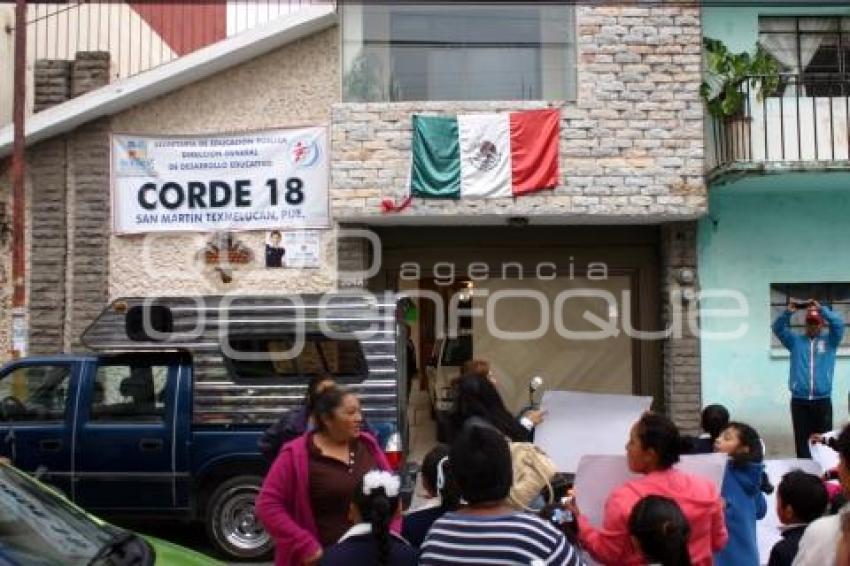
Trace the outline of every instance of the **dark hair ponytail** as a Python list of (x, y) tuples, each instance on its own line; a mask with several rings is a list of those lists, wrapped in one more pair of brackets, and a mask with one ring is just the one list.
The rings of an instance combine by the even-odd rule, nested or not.
[[(379, 471), (374, 469), (360, 481), (354, 493), (353, 502), (357, 508), (363, 520), (371, 525), (372, 535), (375, 542), (377, 553), (377, 566), (386, 566), (390, 565), (391, 547), (390, 525), (398, 507), (399, 499), (398, 495), (392, 496), (388, 495), (385, 487), (379, 485), (371, 488), (368, 494), (364, 492), (364, 483), (368, 475)], [(392, 475), (387, 472), (382, 472), (388, 476)]]
[(440, 508), (443, 512), (455, 511), (459, 508), (461, 497), (460, 489), (455, 480), (451, 464), (448, 458), (449, 454), (449, 447), (444, 444), (438, 444), (424, 456), (422, 467), (422, 479), (427, 489), (439, 496), (441, 501)]
[(311, 378), (308, 383), (304, 401), (308, 414), (312, 414), (314, 409), (315, 401), (319, 393), (318, 392), (319, 387), (322, 383), (329, 382), (336, 386), (335, 381), (330, 374), (318, 374)]
[(384, 566), (389, 565), (391, 545), (389, 528), (392, 517), (392, 506), (390, 500), (387, 496), (384, 489), (379, 487), (373, 490), (371, 497), (371, 515), (372, 535), (376, 543), (378, 558), (377, 562), (378, 566)]
[(650, 495), (641, 499), (632, 510), (629, 519), (629, 533), (637, 539), (642, 553), (648, 562), (658, 562), (663, 566), (692, 566), (687, 546), (690, 535), (690, 525), (676, 502), (670, 498), (654, 495)]

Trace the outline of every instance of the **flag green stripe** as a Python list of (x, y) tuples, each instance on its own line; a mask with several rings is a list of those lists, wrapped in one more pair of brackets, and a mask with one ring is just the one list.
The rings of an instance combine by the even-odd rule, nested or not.
[(459, 135), (457, 119), (453, 117), (437, 116), (423, 116), (413, 115), (412, 120), (413, 125), (412, 150), (411, 190), (413, 196), (423, 198), (460, 198), (461, 175)]

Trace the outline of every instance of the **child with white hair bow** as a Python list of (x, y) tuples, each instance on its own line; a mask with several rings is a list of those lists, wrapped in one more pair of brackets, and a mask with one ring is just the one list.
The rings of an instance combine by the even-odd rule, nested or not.
[(385, 566), (415, 566), (418, 560), (416, 551), (400, 536), (390, 532), (390, 523), (401, 514), (400, 487), (400, 479), (397, 475), (381, 470), (372, 470), (365, 474), (355, 490), (349, 509), (349, 521), (355, 525), (349, 529), (336, 544), (326, 550), (320, 563), (325, 566), (346, 566), (354, 564)]
[(461, 505), (461, 496), (448, 461), (449, 447), (444, 444), (438, 444), (427, 453), (423, 460), (421, 472), (422, 486), (426, 494), (426, 500), (422, 505), (404, 515), (402, 522), (402, 535), (414, 548), (419, 549), (433, 523), (447, 512), (456, 511)]

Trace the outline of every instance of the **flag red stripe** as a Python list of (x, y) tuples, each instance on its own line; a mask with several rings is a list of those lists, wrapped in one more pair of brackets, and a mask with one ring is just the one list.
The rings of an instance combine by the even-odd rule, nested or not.
[(515, 196), (546, 189), (554, 189), (559, 183), (559, 136), (560, 114), (557, 109), (546, 109), (515, 112), (510, 112), (510, 135), (512, 166), (512, 192)]

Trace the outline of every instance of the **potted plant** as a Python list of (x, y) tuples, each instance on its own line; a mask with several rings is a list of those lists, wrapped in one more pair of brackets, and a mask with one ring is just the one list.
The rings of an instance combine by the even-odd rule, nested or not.
[(747, 52), (731, 53), (722, 41), (704, 37), (706, 77), (701, 86), (701, 93), (706, 103), (709, 112), (713, 117), (720, 118), (739, 116), (743, 110), (746, 92), (743, 84), (749, 80), (751, 88), (756, 89), (758, 101), (775, 93), (779, 85), (779, 64), (773, 56), (757, 43), (755, 56)]
[[(719, 122), (722, 139), (723, 153), (728, 157), (739, 159), (748, 155), (750, 130), (749, 125), (751, 118), (744, 113), (748, 93), (754, 90), (758, 101), (774, 94), (777, 90), (780, 82), (780, 63), (758, 43), (754, 56), (747, 52), (732, 53), (722, 41), (710, 38), (704, 38), (705, 78), (701, 85), (700, 92), (705, 102), (709, 114)], [(744, 86), (749, 82), (749, 89)]]

